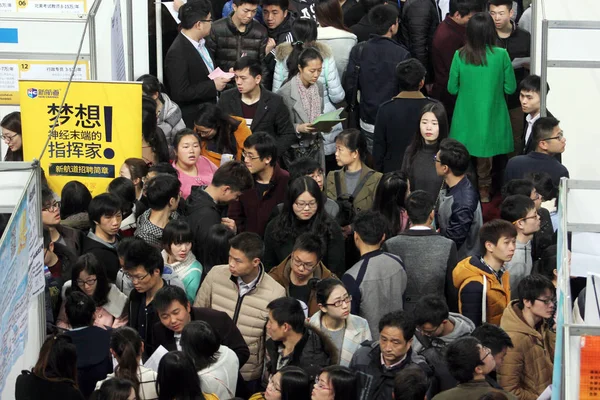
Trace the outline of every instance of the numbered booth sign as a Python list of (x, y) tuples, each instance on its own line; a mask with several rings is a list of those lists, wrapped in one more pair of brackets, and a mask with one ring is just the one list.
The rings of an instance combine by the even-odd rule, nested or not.
[[(20, 88), (24, 159), (29, 160), (41, 157), (41, 165), (50, 186), (56, 193), (60, 193), (64, 185), (71, 180), (77, 180), (85, 184), (94, 196), (104, 192), (111, 180), (118, 176), (119, 170), (125, 159), (132, 157), (140, 158), (142, 149), (141, 138), (142, 89), (139, 83), (72, 82), (64, 104), (62, 104), (67, 82), (49, 81), (23, 81), (19, 82)], [(42, 155), (45, 143), (48, 143)], [(51, 130), (56, 121), (56, 128)]]
[(79, 14), (85, 14), (88, 10), (86, 0), (4, 0), (0, 2), (0, 12), (23, 12), (46, 13), (58, 13), (62, 14), (66, 13)]

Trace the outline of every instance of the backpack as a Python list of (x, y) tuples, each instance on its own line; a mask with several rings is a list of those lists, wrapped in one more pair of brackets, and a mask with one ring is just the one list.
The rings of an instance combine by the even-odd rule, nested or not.
[(334, 174), (337, 198), (336, 201), (339, 207), (339, 212), (336, 218), (336, 220), (342, 228), (343, 227), (351, 224), (356, 214), (354, 208), (353, 202), (355, 198), (362, 189), (368, 180), (376, 171), (370, 170), (359, 182), (352, 194), (342, 194), (341, 184), (340, 171), (335, 171)]

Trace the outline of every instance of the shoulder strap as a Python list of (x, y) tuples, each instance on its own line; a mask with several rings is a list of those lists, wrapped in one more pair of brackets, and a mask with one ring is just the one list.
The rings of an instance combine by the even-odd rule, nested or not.
[(482, 301), (482, 317), (481, 319), (482, 323), (487, 322), (487, 280), (486, 276), (482, 276), (483, 280)]
[(336, 191), (336, 197), (338, 197), (342, 195), (341, 190), (342, 190), (341, 187), (340, 172), (335, 170), (334, 175)]
[(324, 65), (325, 83), (325, 87), (328, 91), (328, 62), (324, 61)]
[(353, 193), (352, 192), (352, 197), (355, 198), (362, 189), (368, 180), (375, 172), (376, 171), (370, 170), (363, 178), (358, 184), (355, 189)]

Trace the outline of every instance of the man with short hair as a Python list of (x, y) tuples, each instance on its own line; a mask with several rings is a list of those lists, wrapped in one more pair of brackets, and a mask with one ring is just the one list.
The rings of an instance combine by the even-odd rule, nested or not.
[(521, 281), (518, 288), (519, 299), (511, 302), (505, 310), (501, 320), (500, 327), (505, 330), (512, 340), (514, 347), (508, 349), (504, 362), (498, 371), (498, 382), (506, 390), (512, 393), (520, 399), (531, 400), (537, 399), (552, 382), (554, 353), (556, 333), (552, 331), (547, 321), (553, 316), (556, 308), (556, 289), (549, 279), (540, 275), (530, 275)]
[[(387, 3), (387, 0), (361, 0), (358, 4), (354, 6), (349, 10), (348, 14), (344, 15), (344, 23), (350, 30), (353, 33), (357, 36), (358, 43), (364, 42), (369, 40), (372, 35), (377, 35), (377, 27), (369, 21), (369, 12), (376, 6)], [(348, 23), (347, 17), (351, 17), (362, 14), (359, 21), (354, 24)]]
[[(289, 0), (261, 0), (261, 4), (263, 17), (263, 22), (267, 29), (268, 39), (264, 63), (270, 73), (269, 77), (272, 79), (276, 63), (275, 54), (275, 47), (283, 43), (290, 43), (294, 40), (291, 32), (291, 28), (295, 18), (294, 12), (288, 12), (289, 4)], [(262, 85), (271, 91), (272, 85), (272, 80), (264, 81)]]
[(505, 266), (506, 270), (510, 272), (511, 300), (518, 299), (519, 295), (517, 290), (519, 282), (526, 276), (531, 274), (533, 265), (532, 256), (532, 240), (534, 233), (538, 232), (540, 228), (540, 218), (537, 212), (534, 201), (523, 195), (515, 195), (505, 198), (500, 207), (500, 214), (501, 218), (513, 224), (517, 230), (516, 245), (515, 253), (512, 258)]
[[(495, 362), (490, 349), (485, 347), (474, 337), (467, 336), (457, 340), (448, 346), (446, 352), (446, 358), (450, 372), (459, 383), (456, 387), (443, 392), (437, 395), (432, 399), (436, 400), (477, 399), (489, 392), (496, 392), (497, 390), (486, 381), (486, 375), (495, 368)], [(509, 400), (518, 400), (515, 396), (509, 393), (502, 391), (503, 395)]]
[(415, 330), (415, 324), (411, 316), (402, 311), (395, 311), (383, 315), (378, 324), (378, 341), (366, 341), (362, 343), (360, 348), (353, 354), (349, 369), (356, 371), (359, 391), (358, 400), (390, 400), (394, 389), (394, 378), (400, 371), (410, 368), (421, 368), (428, 377), (432, 372), (424, 358), (414, 353), (411, 347)]
[(82, 245), (81, 254), (90, 253), (94, 254), (100, 263), (104, 265), (108, 278), (110, 282), (115, 282), (116, 276), (120, 268), (120, 265), (116, 250), (119, 240), (118, 233), (122, 219), (121, 201), (115, 194), (103, 193), (93, 198), (88, 207), (88, 213), (91, 228), (87, 235), (84, 239)]
[(297, 139), (290, 118), (290, 113), (281, 96), (271, 92), (262, 87), (263, 80), (260, 62), (249, 57), (242, 57), (236, 61), (233, 67), (235, 74), (236, 87), (223, 92), (219, 100), (219, 105), (225, 113), (246, 119), (247, 125), (253, 133), (260, 132), (265, 132), (272, 136), (276, 143), (279, 155), (284, 154)]
[(137, 225), (134, 236), (142, 239), (153, 246), (162, 250), (162, 245), (161, 241), (164, 228), (170, 220), (179, 218), (177, 211), (181, 195), (181, 184), (178, 178), (166, 174), (157, 176), (151, 179), (144, 184), (144, 189), (148, 200), (149, 208), (138, 218)]
[(282, 297), (272, 301), (267, 305), (268, 313), (268, 321), (266, 327), (269, 338), (266, 342), (265, 368), (268, 375), (272, 376), (285, 366), (296, 366), (304, 370), (312, 380), (317, 377), (323, 368), (336, 363), (338, 358), (338, 352), (331, 340), (315, 327), (305, 322), (305, 315), (300, 303), (292, 297)]
[(411, 54), (393, 39), (398, 31), (398, 8), (394, 5), (383, 5), (375, 6), (369, 13), (369, 20), (376, 28), (376, 34), (369, 41), (358, 44), (351, 50), (344, 80), (347, 102), (351, 104), (356, 91), (360, 91), (360, 126), (367, 139), (367, 145), (369, 152), (373, 152), (373, 143), (375, 124), (378, 109), (381, 104), (396, 95), (398, 91), (398, 78), (396, 74), (396, 67), (398, 63), (409, 58)]
[(474, 330), (471, 335), (479, 340), (483, 346), (490, 349), (496, 365), (495, 370), (486, 375), (486, 379), (490, 385), (498, 389), (503, 389), (496, 381), (496, 372), (502, 365), (507, 352), (509, 348), (514, 348), (513, 343), (509, 335), (501, 328), (492, 324), (484, 323)]
[(481, 207), (478, 194), (465, 174), (469, 166), (470, 160), (469, 152), (463, 144), (454, 139), (446, 138), (440, 144), (440, 149), (434, 158), (436, 171), (439, 176), (443, 177), (444, 183), (439, 193), (436, 212), (436, 224), (442, 235), (454, 241), (457, 248), (459, 260), (478, 252), (478, 232), (483, 222)]
[(280, 168), (277, 162), (277, 149), (274, 139), (265, 132), (256, 132), (245, 140), (242, 156), (246, 166), (252, 174), (254, 179), (254, 187), (244, 191), (237, 202), (232, 202), (229, 206), (228, 217), (233, 219), (239, 232), (253, 232), (263, 236), (270, 216), (274, 208), (284, 200), (289, 179), (288, 172)]
[[(518, 89), (519, 97), (522, 110), (525, 114), (526, 127), (524, 128), (522, 142), (514, 148), (519, 150), (520, 154), (526, 154), (535, 150), (532, 139), (533, 125), (541, 116), (541, 78), (537, 75), (530, 75), (520, 81)], [(547, 109), (547, 117), (554, 117)], [(550, 91), (548, 83), (546, 86), (546, 94)], [(560, 153), (555, 156), (561, 162)]]
[(428, 294), (434, 294), (445, 297), (448, 305), (452, 311), (458, 311), (456, 295), (456, 290), (452, 284), (452, 272), (457, 262), (457, 253), (455, 243), (436, 232), (432, 226), (434, 218), (434, 200), (430, 194), (420, 189), (411, 193), (405, 202), (405, 208), (411, 223), (410, 228), (387, 240), (383, 246), (384, 250), (399, 257), (404, 263), (408, 280), (403, 300), (404, 310), (411, 313), (419, 299)]
[(458, 290), (459, 312), (470, 319), (477, 327), (485, 321), (495, 325), (499, 325), (502, 313), (510, 300), (510, 285), (509, 275), (504, 266), (506, 262), (510, 261), (514, 254), (517, 233), (515, 227), (509, 222), (497, 219), (484, 224), (479, 231), (479, 237), (481, 249), (481, 256), (470, 256), (459, 262), (453, 272), (453, 283)]
[(363, 211), (357, 214), (353, 222), (354, 236), (354, 242), (361, 255), (361, 259), (343, 275), (342, 279), (352, 299), (351, 312), (366, 319), (369, 325), (373, 339), (379, 338), (378, 324), (383, 315), (392, 311), (403, 308), (403, 297), (407, 284), (407, 278), (404, 266), (401, 259), (395, 255), (382, 251), (381, 246), (385, 239), (386, 219), (377, 211)]
[(417, 327), (413, 344), (413, 351), (426, 359), (429, 365), (433, 366), (434, 376), (429, 392), (431, 396), (457, 386), (456, 380), (451, 376), (444, 358), (444, 354), (449, 344), (462, 337), (467, 336), (476, 328), (471, 320), (460, 314), (450, 312), (444, 298), (438, 295), (429, 295), (420, 299), (416, 304), (413, 315)]
[(396, 374), (394, 378), (394, 383), (393, 400), (425, 400), (429, 385), (426, 374), (419, 368), (405, 368)]
[[(415, 127), (419, 125), (420, 112), (426, 104), (433, 100), (426, 97), (420, 91), (424, 84), (426, 69), (417, 59), (412, 58), (401, 62), (397, 65), (395, 75), (400, 91), (396, 96), (396, 92), (385, 99), (378, 110), (374, 130), (373, 157), (374, 169), (384, 173), (402, 169), (404, 155), (406, 150), (412, 141), (415, 133)], [(392, 99), (389, 98), (395, 95)]]
[(263, 240), (256, 233), (244, 232), (239, 234), (230, 240), (229, 265), (214, 266), (209, 272), (201, 286), (193, 307), (206, 307), (225, 312), (231, 317), (240, 330), (250, 350), (250, 357), (248, 361), (241, 369), (242, 375), (250, 386), (249, 390), (258, 389), (263, 368), (265, 345), (265, 327), (268, 314), (266, 310), (268, 304), (273, 300), (286, 295), (285, 289), (266, 273), (261, 260), (264, 250)]
[(523, 178), (532, 172), (544, 172), (550, 175), (555, 186), (558, 187), (561, 177), (569, 177), (569, 173), (566, 167), (559, 162), (554, 156), (564, 152), (566, 144), (566, 139), (557, 119), (552, 117), (539, 118), (534, 124), (532, 132), (532, 145), (535, 146), (535, 150), (525, 155), (516, 156), (509, 160), (505, 170), (504, 183), (514, 179), (519, 179)]
[(446, 110), (449, 121), (451, 121), (456, 100), (456, 96), (451, 95), (447, 89), (451, 64), (456, 51), (465, 45), (466, 41), (466, 26), (471, 17), (477, 12), (481, 11), (480, 5), (474, 0), (450, 0), (449, 7), (449, 13), (437, 28), (433, 37), (431, 51), (431, 60), (434, 74), (431, 95), (433, 98), (437, 99), (443, 103)]
[(232, 161), (220, 166), (216, 171), (210, 185), (194, 188), (186, 202), (186, 211), (189, 224), (192, 228), (194, 235), (193, 252), (198, 260), (203, 260), (204, 250), (203, 246), (211, 226), (221, 223), (236, 232), (237, 228), (234, 221), (226, 216), (226, 205), (238, 200), (243, 192), (253, 187), (253, 178), (251, 173), (245, 165), (238, 161)]

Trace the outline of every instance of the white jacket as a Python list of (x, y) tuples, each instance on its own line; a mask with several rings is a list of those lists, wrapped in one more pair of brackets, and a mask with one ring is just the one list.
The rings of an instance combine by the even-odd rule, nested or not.
[(170, 148), (172, 145), (172, 141), (176, 133), (186, 128), (185, 124), (182, 118), (182, 113), (178, 105), (174, 102), (164, 93), (159, 93), (163, 101), (163, 107), (159, 114), (157, 123), (159, 128), (161, 129), (165, 136)]
[[(159, 398), (156, 392), (156, 381), (157, 373), (149, 368), (140, 365), (137, 375), (138, 379), (140, 383), (139, 394), (140, 395), (139, 400), (155, 400)], [(106, 379), (97, 382), (96, 386), (96, 390), (100, 389), (101, 385), (107, 380), (115, 377), (115, 373), (112, 373), (107, 375)]]
[(198, 372), (201, 382), (202, 391), (205, 393), (213, 393), (220, 399), (229, 399), (235, 397), (239, 366), (239, 361), (236, 355), (232, 350), (225, 346), (221, 345), (218, 351), (219, 356), (217, 361), (209, 367)]
[[(327, 45), (317, 42), (313, 46), (318, 49), (324, 59), (322, 72), (319, 79), (324, 89), (324, 113), (330, 112), (336, 110), (335, 103), (343, 102), (345, 94), (331, 49)], [(281, 87), (288, 76), (287, 59), (293, 49), (291, 43), (283, 43), (276, 47), (276, 63), (273, 81), (273, 92), (276, 92)], [(343, 129), (341, 122), (334, 127), (330, 133), (323, 133), (325, 155), (335, 154), (335, 140), (337, 136)]]
[(352, 33), (332, 27), (318, 27), (317, 32), (317, 39), (318, 41), (328, 45), (332, 50), (337, 67), (339, 76), (343, 78), (348, 63), (350, 51), (357, 43), (357, 37)]

